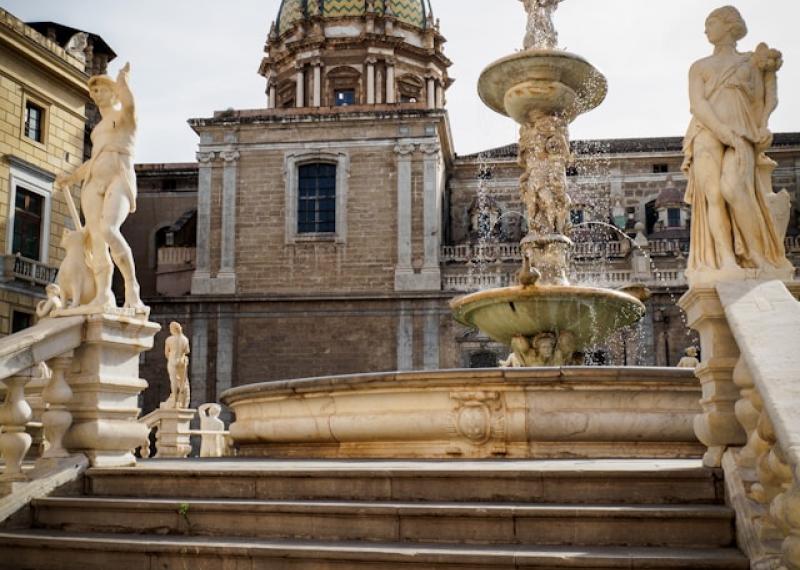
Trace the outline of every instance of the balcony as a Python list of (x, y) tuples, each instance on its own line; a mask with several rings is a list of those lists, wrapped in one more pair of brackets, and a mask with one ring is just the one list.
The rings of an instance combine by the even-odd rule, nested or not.
[(19, 255), (13, 255), (10, 254), (2, 256), (2, 264), (0, 264), (0, 282), (22, 281), (34, 286), (45, 286), (51, 283), (55, 282), (58, 271), (58, 267), (46, 264), (38, 261), (25, 258)]

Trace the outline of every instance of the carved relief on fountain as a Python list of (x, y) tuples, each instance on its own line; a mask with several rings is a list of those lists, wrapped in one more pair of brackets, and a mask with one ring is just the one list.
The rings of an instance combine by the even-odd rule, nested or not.
[(466, 439), (474, 445), (484, 445), (493, 440), (500, 441), (505, 440), (506, 422), (506, 416), (501, 393), (492, 391), (488, 392), (480, 391), (478, 392), (454, 392), (449, 395), (453, 403), (452, 424), (452, 437)]
[(572, 159), (568, 141), (568, 125), (563, 116), (551, 115), (543, 115), (530, 124), (524, 125), (520, 128), (519, 165), (525, 170), (520, 180), (521, 196), (527, 210), (529, 225), (529, 234), (544, 236), (552, 234), (565, 234), (568, 230), (568, 224), (571, 201), (567, 192), (566, 168)]

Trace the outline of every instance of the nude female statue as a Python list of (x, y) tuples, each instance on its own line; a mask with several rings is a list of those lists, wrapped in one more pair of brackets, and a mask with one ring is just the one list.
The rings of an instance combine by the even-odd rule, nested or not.
[(691, 249), (686, 274), (691, 281), (699, 272), (741, 273), (741, 268), (781, 270), (792, 267), (785, 257), (782, 237), (777, 234), (767, 200), (772, 193), (770, 173), (775, 164), (763, 153), (772, 144), (772, 135), (768, 129), (769, 118), (777, 105), (777, 86), (776, 73), (782, 63), (780, 53), (762, 44), (756, 53), (741, 53), (736, 50), (737, 41), (747, 35), (746, 25), (737, 9), (729, 5), (712, 11), (706, 22), (706, 35), (714, 47), (714, 54), (694, 63), (690, 71), (690, 99), (693, 118), (684, 142), (685, 161), (683, 166), (688, 178), (686, 200), (692, 207)]
[(133, 162), (134, 143), (137, 126), (134, 97), (129, 88), (130, 65), (126, 64), (118, 74), (116, 81), (106, 76), (94, 76), (89, 81), (90, 96), (98, 107), (102, 119), (91, 133), (93, 148), (91, 157), (71, 174), (56, 177), (56, 186), (66, 189), (77, 182), (82, 184), (81, 203), (89, 245), (96, 292), (90, 306), (103, 307), (116, 305), (111, 288), (113, 272), (112, 259), (124, 278), (125, 290), (125, 307), (137, 310), (146, 310), (141, 300), (131, 250), (120, 230), (122, 223), (136, 208), (136, 183)]

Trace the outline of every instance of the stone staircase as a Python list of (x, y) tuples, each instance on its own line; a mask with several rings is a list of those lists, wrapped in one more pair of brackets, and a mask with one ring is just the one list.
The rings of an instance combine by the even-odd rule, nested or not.
[(11, 525), (0, 531), (0, 568), (19, 570), (112, 570), (199, 569), (206, 570), (461, 569), (561, 568), (582, 569), (749, 569), (749, 562), (735, 547), (734, 513), (724, 505), (721, 471), (702, 468), (697, 460), (431, 461), (150, 460), (134, 468), (89, 469), (80, 494), (39, 499)]

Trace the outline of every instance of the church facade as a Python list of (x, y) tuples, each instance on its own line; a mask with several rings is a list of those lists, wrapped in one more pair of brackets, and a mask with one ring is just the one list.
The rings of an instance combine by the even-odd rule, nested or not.
[[(285, 0), (269, 33), (259, 72), (265, 79), (265, 109), (224, 111), (189, 121), (199, 138), (196, 164), (138, 165), (139, 208), (123, 229), (135, 252), (144, 294), (157, 322), (181, 321), (192, 343), (193, 404), (217, 400), (221, 392), (239, 384), (322, 375), (377, 371), (494, 366), (504, 348), (454, 323), (447, 304), (454, 296), (481, 288), (511, 284), (519, 264), (518, 242), (527, 229), (518, 195), (519, 166), (514, 145), (470, 156), (456, 156), (446, 106), (450, 62), (442, 50), (445, 43), (427, 0)], [(575, 247), (573, 280), (615, 287), (645, 283), (652, 291), (645, 322), (590, 355), (595, 363), (673, 365), (694, 341), (674, 303), (686, 288), (683, 274), (691, 213), (683, 202), (680, 138), (576, 142), (570, 174)], [(774, 185), (796, 196), (800, 181), (800, 135), (780, 134), (770, 154), (779, 164)], [(150, 391), (144, 409), (154, 408), (168, 393), (162, 354), (155, 350), (145, 356), (144, 375), (159, 389)], [(786, 240), (792, 255), (800, 255), (795, 237)], [(789, 233), (797, 234), (796, 214)]]

